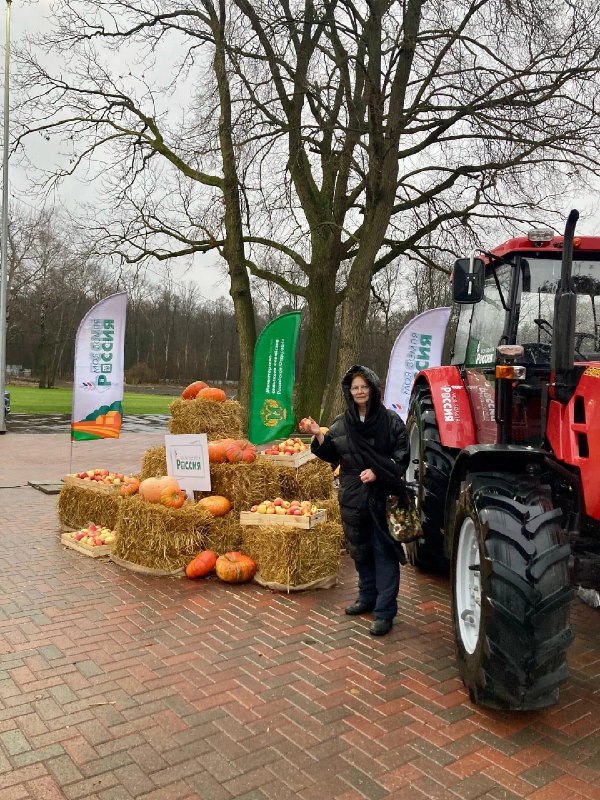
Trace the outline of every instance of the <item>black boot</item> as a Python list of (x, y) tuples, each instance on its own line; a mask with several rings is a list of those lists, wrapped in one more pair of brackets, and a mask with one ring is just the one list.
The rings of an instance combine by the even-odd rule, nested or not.
[(345, 614), (353, 616), (368, 613), (373, 610), (373, 606), (366, 603), (359, 599), (345, 609)]
[(372, 623), (370, 627), (369, 633), (374, 636), (382, 636), (387, 634), (392, 629), (393, 621), (386, 619), (375, 619)]

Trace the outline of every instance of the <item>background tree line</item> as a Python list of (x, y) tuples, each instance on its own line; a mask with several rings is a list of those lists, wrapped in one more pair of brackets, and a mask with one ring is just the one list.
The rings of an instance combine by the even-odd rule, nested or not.
[[(58, 381), (70, 381), (73, 375), (75, 335), (80, 321), (93, 304), (111, 293), (126, 290), (128, 294), (127, 324), (125, 342), (125, 369), (127, 383), (165, 383), (184, 384), (196, 379), (237, 384), (240, 365), (234, 308), (229, 298), (206, 300), (197, 283), (180, 284), (171, 279), (153, 280), (142, 272), (123, 272), (91, 250), (65, 213), (51, 210), (12, 216), (9, 227), (9, 285), (7, 362), (30, 370), (42, 388), (50, 388)], [(448, 280), (421, 267), (415, 274), (411, 285), (406, 283), (402, 291), (399, 265), (393, 265), (381, 275), (372, 293), (362, 355), (381, 376), (385, 377), (390, 349), (400, 329), (416, 312), (445, 302)], [(280, 313), (292, 309), (296, 299), (267, 282), (256, 279), (253, 286), (258, 330)], [(303, 324), (297, 355), (298, 364), (302, 362), (307, 332)], [(411, 294), (412, 304), (401, 306), (400, 295)], [(339, 325), (334, 335), (339, 337)]]

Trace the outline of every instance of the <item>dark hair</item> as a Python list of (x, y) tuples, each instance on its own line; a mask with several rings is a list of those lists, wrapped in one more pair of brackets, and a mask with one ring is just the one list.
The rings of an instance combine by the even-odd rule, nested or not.
[(362, 377), (365, 382), (370, 388), (371, 386), (371, 382), (363, 371), (359, 370), (356, 370), (356, 371), (352, 373), (351, 383), (356, 377)]

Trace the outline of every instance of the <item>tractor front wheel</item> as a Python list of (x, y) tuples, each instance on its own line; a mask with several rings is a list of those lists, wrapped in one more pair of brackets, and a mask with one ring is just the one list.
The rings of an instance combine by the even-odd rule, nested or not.
[(460, 674), (473, 702), (495, 708), (525, 710), (545, 708), (557, 702), (560, 684), (567, 678), (566, 651), (573, 638), (569, 623), (569, 610), (572, 593), (569, 584), (568, 564), (570, 549), (563, 541), (560, 509), (554, 507), (549, 487), (541, 485), (527, 476), (508, 476), (491, 473), (473, 473), (466, 476), (455, 521), (452, 561), (452, 615)]
[(405, 476), (408, 482), (417, 484), (417, 506), (420, 512), (423, 537), (417, 544), (416, 553), (416, 564), (419, 568), (447, 574), (449, 566), (448, 558), (444, 555), (444, 516), (448, 486), (457, 451), (442, 445), (434, 407), (429, 387), (419, 386), (415, 391), (410, 406), (406, 425), (410, 454), (410, 462)]

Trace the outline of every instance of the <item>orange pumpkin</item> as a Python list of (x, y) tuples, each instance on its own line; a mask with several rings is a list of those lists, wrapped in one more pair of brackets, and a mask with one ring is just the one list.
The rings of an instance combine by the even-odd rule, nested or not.
[(183, 391), (181, 395), (181, 399), (194, 399), (197, 395), (199, 391), (203, 389), (208, 388), (208, 384), (203, 381), (195, 381), (186, 387)]
[(216, 440), (208, 443), (208, 447), (209, 463), (222, 463), (227, 461), (227, 449), (235, 440), (228, 438), (224, 439)]
[(140, 484), (140, 481), (136, 478), (132, 476), (127, 477), (121, 486), (119, 491), (121, 496), (130, 496), (138, 492)]
[(227, 497), (216, 495), (211, 495), (201, 499), (197, 505), (206, 510), (214, 516), (223, 516), (229, 512), (231, 508), (231, 503)]
[(178, 509), (183, 505), (187, 497), (186, 492), (182, 489), (169, 486), (161, 493), (160, 500), (161, 504), (169, 508)]
[(199, 553), (186, 567), (185, 571), (188, 578), (196, 578), (203, 577), (214, 571), (217, 559), (217, 555), (214, 551), (208, 550), (204, 550)]
[(146, 501), (153, 503), (159, 503), (163, 492), (169, 489), (179, 490), (179, 486), (175, 478), (168, 476), (161, 476), (163, 477), (147, 478), (141, 482), (139, 488), (139, 493)]
[(204, 399), (216, 401), (221, 402), (226, 400), (226, 396), (225, 392), (221, 389), (213, 387), (208, 387), (200, 390), (196, 396), (197, 399)]
[(227, 460), (232, 463), (239, 462), (245, 462), (250, 463), (256, 460), (256, 451), (255, 446), (251, 444), (248, 440), (236, 440), (227, 447), (226, 452)]
[(217, 559), (215, 568), (217, 576), (220, 580), (230, 583), (240, 583), (249, 581), (254, 577), (257, 566), (252, 558), (239, 552), (235, 551), (224, 554)]

